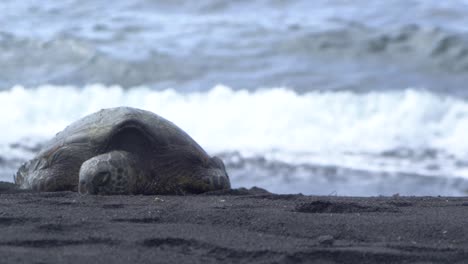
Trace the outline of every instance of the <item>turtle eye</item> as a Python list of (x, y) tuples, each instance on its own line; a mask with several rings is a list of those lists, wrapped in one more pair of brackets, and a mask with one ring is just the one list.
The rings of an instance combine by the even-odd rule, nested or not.
[(102, 186), (106, 184), (110, 179), (110, 172), (102, 171), (104, 172), (99, 172), (93, 179), (93, 185), (96, 186)]

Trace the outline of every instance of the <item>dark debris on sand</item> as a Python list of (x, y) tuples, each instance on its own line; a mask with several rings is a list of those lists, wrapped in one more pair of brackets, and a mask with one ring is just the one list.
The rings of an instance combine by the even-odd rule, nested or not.
[(0, 263), (468, 263), (468, 198), (420, 197), (380, 197), (370, 198), (324, 197), (296, 195), (276, 195), (258, 188), (226, 191), (194, 196), (83, 196), (70, 192), (45, 193), (17, 192), (10, 188), (0, 188)]

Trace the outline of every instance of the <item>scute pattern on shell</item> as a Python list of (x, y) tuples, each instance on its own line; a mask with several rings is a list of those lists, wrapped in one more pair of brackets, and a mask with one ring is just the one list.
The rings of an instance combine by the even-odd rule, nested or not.
[[(157, 192), (157, 188), (165, 190), (169, 193), (174, 192), (174, 188), (167, 189), (167, 186), (158, 186), (158, 182), (168, 182), (172, 185), (177, 185), (179, 180), (190, 181), (199, 186), (201, 182), (209, 182), (203, 174), (209, 175), (206, 177), (226, 177), (227, 183), (222, 188), (230, 188), (229, 179), (224, 169), (219, 167), (205, 151), (184, 131), (171, 122), (151, 112), (139, 109), (127, 107), (119, 107), (115, 108), (105, 109), (89, 115), (71, 124), (49, 141), (36, 157), (19, 168), (15, 180), (16, 184), (25, 189), (32, 189), (42, 191), (52, 191), (71, 190), (76, 191), (80, 166), (85, 161), (93, 157), (107, 152), (114, 148), (125, 146), (134, 147), (131, 151), (139, 155), (142, 160), (143, 170), (150, 170), (150, 178), (140, 179), (142, 186), (154, 186), (147, 190), (141, 190), (141, 192)], [(138, 131), (137, 139), (144, 137), (146, 141), (139, 145), (132, 142), (115, 142), (118, 134), (127, 129)], [(208, 190), (220, 188), (209, 185), (202, 188)], [(126, 141), (134, 140), (131, 138)]]

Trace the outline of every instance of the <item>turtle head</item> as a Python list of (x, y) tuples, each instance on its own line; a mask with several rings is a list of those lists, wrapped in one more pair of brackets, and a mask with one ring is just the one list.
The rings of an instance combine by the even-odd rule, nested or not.
[(134, 192), (135, 188), (138, 168), (132, 154), (122, 151), (113, 151), (111, 152), (96, 156), (84, 162), (80, 168), (79, 177), (79, 185), (78, 189), (81, 194), (101, 194), (105, 195), (120, 194), (130, 194)]

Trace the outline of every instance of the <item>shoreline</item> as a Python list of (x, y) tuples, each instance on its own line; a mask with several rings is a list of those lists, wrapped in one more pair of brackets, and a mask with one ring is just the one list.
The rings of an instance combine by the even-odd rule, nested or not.
[(462, 263), (468, 259), (468, 233), (465, 228), (468, 217), (468, 197), (355, 197), (287, 195), (272, 194), (260, 188), (241, 189), (189, 196), (84, 196), (71, 192), (42, 193), (6, 191), (0, 191), (0, 263), (79, 263), (98, 262), (127, 263), (131, 262), (146, 263), (152, 262), (173, 263), (217, 263), (221, 262), (262, 263), (278, 262), (283, 263), (406, 263), (420, 262), (443, 263)]

